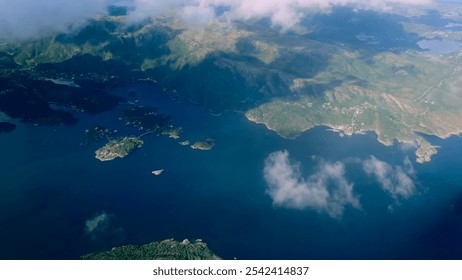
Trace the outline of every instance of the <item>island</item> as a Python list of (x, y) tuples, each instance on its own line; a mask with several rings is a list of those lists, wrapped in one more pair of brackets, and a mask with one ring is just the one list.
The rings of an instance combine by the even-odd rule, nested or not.
[(82, 256), (81, 259), (86, 260), (220, 260), (221, 258), (214, 254), (202, 240), (198, 239), (192, 242), (186, 239), (181, 242), (179, 242), (173, 239), (169, 239), (158, 242), (154, 242), (143, 245), (130, 245), (118, 247), (114, 247), (111, 251), (96, 253), (92, 253)]
[[(230, 111), (244, 112), (248, 120), (264, 125), (284, 137), (293, 138), (316, 126), (325, 126), (343, 135), (375, 133), (379, 142), (388, 146), (398, 143), (413, 143), (417, 163), (429, 162), (438, 149), (430, 136), (445, 138), (462, 134), (462, 64), (461, 31), (449, 26), (443, 27), (424, 24), (418, 17), (409, 17), (402, 20), (380, 21), (380, 28), (362, 29), (343, 18), (354, 18), (366, 25), (369, 16), (348, 10), (333, 10), (332, 18), (337, 18), (343, 23), (335, 26), (309, 18), (290, 32), (284, 32), (270, 25), (262, 25), (252, 21), (237, 23), (225, 20), (212, 21), (199, 28), (179, 19), (173, 15), (147, 20), (143, 25), (131, 25), (129, 29), (125, 29), (124, 17), (103, 16), (90, 20), (86, 29), (76, 30), (76, 34), (53, 34), (20, 42), (10, 41), (0, 44), (0, 110), (9, 117), (39, 124), (76, 124), (75, 111), (96, 114), (111, 110), (118, 106), (130, 105), (120, 119), (126, 124), (140, 131), (179, 137), (178, 131), (172, 130), (170, 117), (149, 106), (139, 106), (135, 91), (130, 90), (126, 99), (104, 91), (123, 82), (143, 81), (157, 84), (163, 91), (204, 106), (213, 116)], [(446, 42), (452, 46), (448, 50), (436, 52), (429, 49)], [(446, 9), (459, 11), (461, 5), (445, 4), (440, 14), (447, 14)], [(210, 145), (197, 142), (191, 148), (208, 149)], [(73, 81), (78, 87), (63, 85), (61, 81)], [(392, 29), (397, 32), (379, 32)]]
[(205, 150), (211, 150), (215, 145), (215, 140), (210, 138), (208, 138), (204, 141), (197, 141), (192, 145), (191, 146), (192, 149)]
[(176, 128), (170, 125), (170, 126), (165, 129), (162, 131), (162, 135), (168, 135), (170, 138), (175, 139), (179, 139), (181, 134), (183, 130), (181, 127)]
[(134, 149), (142, 147), (144, 143), (139, 137), (125, 137), (109, 141), (106, 145), (96, 151), (96, 155), (95, 157), (101, 161), (109, 161), (114, 159), (118, 157), (123, 158), (130, 154)]
[(186, 140), (187, 141), (182, 141), (178, 142), (179, 144), (183, 146), (187, 146), (190, 145), (190, 141)]
[(164, 169), (158, 169), (160, 170), (156, 170), (152, 171), (152, 174), (156, 176), (157, 176), (161, 175), (164, 171)]

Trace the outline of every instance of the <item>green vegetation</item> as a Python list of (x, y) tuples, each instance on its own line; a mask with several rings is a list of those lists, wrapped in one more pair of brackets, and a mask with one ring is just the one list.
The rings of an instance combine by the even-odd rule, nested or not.
[(101, 161), (109, 161), (114, 159), (118, 157), (123, 158), (130, 154), (134, 149), (139, 148), (144, 144), (143, 140), (137, 137), (125, 137), (109, 141), (105, 146), (99, 149), (95, 152), (96, 156), (95, 157)]
[[(107, 16), (92, 20), (90, 24), (75, 34), (60, 34), (23, 43), (7, 43), (0, 45), (0, 87), (2, 77), (9, 80), (17, 76), (23, 77), (20, 83), (14, 80), (11, 84), (24, 84), (24, 79), (35, 85), (39, 96), (31, 96), (30, 92), (19, 86), (15, 90), (31, 100), (39, 99), (22, 107), (1, 105), (15, 102), (10, 95), (11, 88), (1, 89), (5, 92), (0, 98), (0, 110), (21, 109), (7, 114), (11, 117), (35, 120), (45, 117), (50, 122), (60, 122), (66, 112), (56, 112), (49, 109), (47, 102), (52, 102), (75, 110), (96, 113), (116, 107), (120, 100), (107, 97), (97, 89), (83, 99), (75, 99), (91, 89), (106, 88), (124, 81), (147, 80), (159, 82), (163, 86), (193, 102), (203, 104), (212, 114), (231, 110), (244, 111), (249, 120), (263, 124), (285, 137), (294, 137), (315, 126), (325, 125), (340, 133), (349, 135), (371, 131), (376, 133), (379, 141), (388, 146), (396, 141), (414, 143), (418, 148), (416, 154), (418, 162), (428, 162), (438, 149), (421, 134), (434, 135), (444, 138), (462, 133), (462, 97), (459, 93), (462, 83), (460, 52), (433, 57), (417, 50), (418, 34), (427, 38), (461, 39), (461, 31), (432, 27), (410, 20), (400, 24), (393, 21), (393, 32), (401, 32), (398, 39), (385, 32), (383, 39), (378, 32), (349, 29), (344, 26), (325, 26), (321, 23), (310, 31), (281, 33), (267, 25), (250, 21), (237, 23), (214, 21), (204, 26), (190, 26), (173, 17), (159, 17), (143, 24), (122, 28), (124, 16)], [(122, 117), (125, 123), (142, 131), (168, 135), (176, 140), (182, 129), (171, 126), (169, 117), (159, 114), (152, 108), (133, 106)], [(44, 92), (44, 77), (71, 81), (82, 88), (54, 84), (53, 90)], [(28, 111), (30, 104), (41, 104), (43, 115), (30, 117), (20, 115)], [(195, 149), (207, 150), (213, 148), (214, 141), (198, 141), (191, 146)], [(66, 114), (68, 124), (74, 122)]]
[(85, 260), (216, 260), (220, 258), (211, 251), (209, 249), (206, 244), (200, 240), (197, 240), (193, 242), (186, 240), (179, 242), (172, 239), (168, 239), (160, 242), (155, 242), (148, 244), (139, 246), (135, 245), (131, 245), (113, 248), (111, 251), (97, 253), (93, 253), (82, 256), (81, 258)]
[(187, 28), (179, 35), (168, 43), (171, 54), (165, 58), (166, 61), (171, 62), (170, 66), (174, 69), (180, 69), (186, 66), (186, 65), (193, 66), (200, 64), (206, 59), (208, 55), (218, 52), (237, 53), (237, 50), (235, 46), (239, 39), (249, 36), (251, 34), (245, 30), (235, 29), (233, 25), (229, 23), (218, 23), (209, 25), (204, 28)]
[[(457, 89), (462, 86), (461, 67), (458, 54), (441, 57), (432, 57), (416, 52), (407, 52), (399, 55), (389, 52), (377, 54), (366, 62), (355, 52), (342, 51), (332, 58), (327, 68), (312, 78), (294, 80), (291, 90), (298, 93), (302, 96), (296, 101), (274, 100), (250, 110), (246, 113), (248, 119), (263, 124), (285, 137), (293, 137), (315, 126), (323, 125), (347, 135), (372, 131), (376, 133), (380, 142), (386, 145), (392, 145), (395, 140), (399, 142), (415, 142), (420, 148), (416, 151), (417, 161), (422, 163), (430, 160), (431, 156), (437, 152), (436, 147), (431, 145), (420, 133), (438, 136), (444, 138), (462, 133), (462, 99)], [(331, 88), (318, 95), (302, 94), (317, 84), (327, 86), (341, 80)]]
[(276, 44), (272, 44), (262, 41), (256, 40), (252, 42), (252, 44), (255, 48), (256, 51), (255, 56), (260, 60), (266, 64), (269, 64), (275, 61), (279, 58), (279, 52), (278, 47)]

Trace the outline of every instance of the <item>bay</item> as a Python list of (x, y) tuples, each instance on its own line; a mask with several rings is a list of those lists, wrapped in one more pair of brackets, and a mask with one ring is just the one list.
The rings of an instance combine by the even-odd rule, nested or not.
[[(458, 171), (461, 165), (461, 140), (457, 136), (446, 140), (430, 138), (442, 147), (430, 163), (421, 165), (414, 163), (416, 193), (410, 198), (397, 200), (390, 196), (374, 178), (365, 174), (362, 163), (373, 156), (393, 167), (404, 166), (405, 157), (415, 162), (414, 150), (405, 150), (398, 144), (388, 148), (377, 142), (374, 133), (342, 137), (324, 127), (315, 128), (294, 139), (284, 139), (262, 126), (249, 122), (242, 113), (229, 112), (213, 117), (204, 108), (166, 93), (158, 85), (139, 83), (117, 87), (112, 93), (128, 98), (128, 91), (133, 90), (138, 94), (131, 100), (141, 105), (156, 107), (160, 113), (172, 116), (173, 124), (184, 128), (181, 138), (176, 140), (163, 136), (144, 135), (144, 146), (125, 158), (103, 163), (94, 158), (94, 153), (104, 142), (81, 146), (86, 127), (97, 125), (119, 130), (119, 134), (140, 134), (118, 119), (129, 104), (122, 104), (113, 111), (92, 116), (79, 113), (79, 122), (74, 126), (49, 127), (18, 123), (14, 133), (0, 135), (0, 259), (74, 259), (83, 254), (126, 244), (141, 244), (169, 238), (184, 239), (202, 238), (216, 254), (228, 259), (344, 259), (460, 258), (461, 244), (458, 237), (462, 230), (459, 216), (462, 174)], [(288, 150), (292, 164), (299, 164), (301, 176), (307, 178), (317, 173), (321, 162), (341, 162), (345, 167), (345, 178), (353, 185), (354, 193), (360, 200), (361, 208), (357, 209), (347, 206), (341, 218), (332, 218), (328, 214), (310, 209), (288, 209), (273, 204), (263, 174), (266, 159), (272, 152)], [(213, 138), (217, 143), (211, 151), (202, 151), (179, 145), (178, 141), (197, 141)], [(106, 218), (95, 230), (89, 231), (87, 222), (98, 216)], [(165, 169), (161, 175), (153, 177), (151, 170)]]

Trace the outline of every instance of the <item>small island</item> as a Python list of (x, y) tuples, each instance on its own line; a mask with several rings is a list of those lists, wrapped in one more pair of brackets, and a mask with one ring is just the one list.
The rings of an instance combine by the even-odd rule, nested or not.
[(221, 258), (214, 254), (202, 240), (198, 239), (192, 242), (186, 239), (181, 242), (179, 242), (173, 239), (168, 239), (163, 241), (142, 245), (130, 245), (118, 247), (114, 247), (111, 251), (96, 253), (92, 253), (82, 256), (81, 259), (86, 260), (219, 260)]
[(215, 145), (215, 140), (210, 138), (208, 138), (204, 141), (197, 141), (192, 145), (191, 146), (192, 149), (205, 150), (211, 150)]
[(158, 169), (160, 170), (156, 170), (152, 171), (152, 174), (156, 176), (157, 176), (161, 175), (164, 171), (164, 169)]
[(186, 140), (187, 141), (180, 141), (179, 144), (183, 146), (187, 146), (190, 145), (190, 141)]
[(168, 135), (170, 138), (175, 139), (179, 139), (182, 132), (183, 131), (181, 127), (177, 128), (174, 127), (170, 125), (169, 127), (163, 130), (161, 134), (164, 135)]
[(105, 146), (99, 149), (95, 152), (96, 156), (95, 157), (101, 161), (109, 161), (114, 159), (118, 157), (123, 158), (130, 154), (134, 149), (142, 147), (144, 143), (140, 138), (136, 137), (125, 137), (109, 141)]

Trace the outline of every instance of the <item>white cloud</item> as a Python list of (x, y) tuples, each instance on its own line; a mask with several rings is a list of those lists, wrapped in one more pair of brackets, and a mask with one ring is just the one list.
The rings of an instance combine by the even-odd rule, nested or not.
[(201, 1), (197, 6), (185, 6), (181, 11), (180, 15), (186, 22), (196, 24), (201, 24), (199, 25), (205, 24), (212, 21), (216, 16), (214, 8)]
[(409, 141), (405, 142), (399, 142), (399, 148), (403, 151), (408, 152), (406, 151), (416, 150), (419, 146), (418, 142), (416, 141)]
[(380, 184), (383, 190), (389, 193), (393, 198), (398, 199), (402, 198), (407, 199), (416, 193), (416, 187), (413, 178), (415, 174), (415, 171), (410, 160), (406, 157), (404, 161), (404, 167), (398, 166), (393, 167), (387, 163), (379, 160), (371, 155), (370, 159), (363, 161), (363, 170), (369, 175), (374, 177)]
[(117, 242), (123, 240), (125, 237), (125, 233), (124, 229), (117, 224), (117, 221), (115, 216), (111, 214), (107, 214), (106, 212), (102, 212), (98, 214), (96, 214), (91, 218), (90, 218), (85, 221), (84, 232), (87, 237), (94, 241), (100, 241), (102, 240), (108, 242)]
[(110, 222), (111, 218), (111, 216), (104, 212), (100, 213), (102, 214), (98, 214), (91, 218), (85, 221), (85, 227), (84, 229), (86, 235), (95, 236), (100, 233), (105, 232), (109, 229)]
[(403, 6), (412, 7), (432, 4), (432, 0), (306, 0), (168, 0), (81, 0), (77, 1), (63, 0), (0, 0), (0, 37), (7, 37), (17, 39), (27, 39), (56, 32), (66, 32), (82, 25), (90, 18), (105, 12), (108, 5), (116, 3), (131, 6), (129, 21), (146, 19), (166, 13), (181, 16), (186, 22), (201, 24), (209, 22), (217, 18), (215, 11), (216, 7), (226, 7), (228, 11), (220, 15), (220, 19), (231, 21), (267, 18), (271, 19), (272, 24), (285, 30), (290, 28), (299, 23), (304, 14), (310, 10), (328, 9), (334, 5), (350, 6), (360, 9), (370, 9), (384, 11), (396, 11), (395, 7), (398, 3), (401, 11)]
[(217, 7), (227, 7), (228, 11), (223, 14), (222, 18), (232, 21), (235, 20), (244, 20), (266, 18), (270, 18), (273, 26), (281, 27), (284, 30), (288, 29), (299, 23), (304, 14), (308, 11), (313, 10), (319, 11), (328, 9), (334, 6), (351, 6), (358, 9), (367, 9), (391, 12), (396, 11), (397, 4), (401, 12), (404, 6), (419, 6), (432, 4), (433, 0), (335, 0), (255, 0), (251, 1), (245, 0), (178, 0), (162, 1), (134, 0), (135, 4), (135, 10), (132, 16), (136, 18), (155, 16), (167, 11), (175, 11), (180, 15), (186, 16), (186, 18), (191, 18), (191, 15), (195, 20), (203, 14), (202, 21), (210, 20), (216, 17), (214, 10)]
[(353, 193), (353, 184), (346, 179), (345, 172), (345, 166), (350, 164), (355, 165), (360, 164), (367, 175), (377, 180), (381, 188), (393, 198), (398, 205), (401, 199), (407, 199), (416, 194), (417, 190), (415, 182), (416, 172), (409, 158), (405, 158), (401, 166), (393, 166), (372, 156), (368, 159), (348, 158), (333, 163), (325, 162), (321, 160), (315, 172), (308, 177), (302, 175), (300, 163), (291, 162), (288, 151), (279, 151), (270, 154), (265, 161), (264, 172), (264, 177), (267, 184), (267, 191), (276, 206), (294, 209), (312, 209), (320, 212), (324, 212), (335, 218), (341, 217), (346, 207), (351, 206), (355, 208), (361, 208), (358, 197)]
[(404, 169), (407, 173), (408, 174), (414, 177), (414, 176), (416, 173), (414, 168), (410, 159), (406, 156), (404, 160)]
[(269, 155), (265, 162), (264, 175), (267, 185), (267, 192), (271, 197), (275, 206), (297, 209), (313, 209), (319, 212), (325, 212), (332, 217), (339, 218), (343, 215), (344, 209), (348, 204), (355, 208), (360, 208), (360, 204), (358, 199), (353, 193), (353, 185), (346, 180), (345, 175), (344, 164), (340, 162), (330, 163), (322, 162), (318, 167), (318, 171), (306, 179), (301, 175), (299, 163), (293, 164), (289, 162), (289, 153), (286, 151), (278, 151)]

